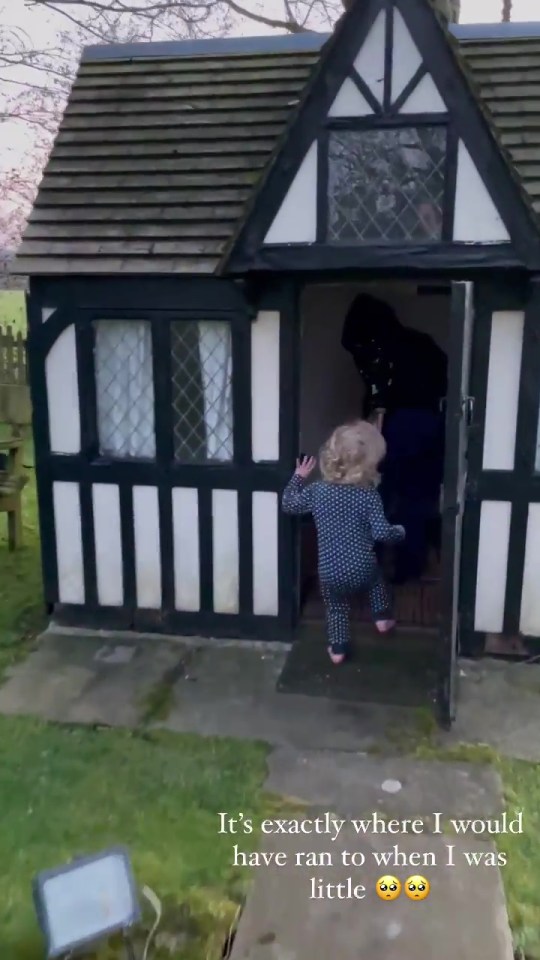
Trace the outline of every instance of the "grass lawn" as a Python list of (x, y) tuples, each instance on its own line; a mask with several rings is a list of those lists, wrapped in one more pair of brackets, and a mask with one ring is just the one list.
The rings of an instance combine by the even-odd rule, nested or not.
[[(163, 901), (164, 915), (160, 930), (171, 938), (169, 950), (165, 944), (151, 954), (153, 960), (219, 960), (225, 939), (234, 921), (246, 878), (230, 864), (231, 838), (218, 833), (219, 811), (241, 811), (258, 818), (265, 813), (265, 799), (260, 791), (265, 772), (265, 748), (260, 744), (204, 739), (193, 736), (157, 735), (148, 740), (122, 731), (63, 728), (27, 720), (2, 718), (0, 725), (0, 789), (3, 825), (0, 834), (0, 856), (3, 867), (0, 883), (0, 932), (3, 956), (12, 960), (43, 960), (41, 937), (35, 923), (30, 893), (32, 876), (43, 867), (66, 862), (76, 853), (93, 852), (118, 843), (129, 846), (138, 882), (149, 885)], [(100, 960), (124, 957), (118, 944), (112, 943), (98, 954)], [(250, 849), (257, 840), (248, 837), (242, 848)], [(153, 919), (150, 912), (145, 920), (149, 930)]]
[(516, 945), (522, 952), (523, 960), (540, 960), (540, 893), (539, 889), (540, 867), (540, 765), (516, 761), (498, 759), (494, 761), (503, 778), (507, 808), (513, 814), (523, 810), (524, 830), (523, 835), (510, 835), (500, 838), (499, 848), (508, 852), (508, 865), (502, 872), (507, 898), (509, 915)]
[(0, 292), (0, 326), (4, 326), (11, 325), (15, 332), (25, 332), (27, 325), (25, 299), (24, 292), (19, 290), (4, 290)]
[[(11, 553), (7, 550), (7, 514), (0, 514), (0, 676), (7, 667), (27, 653), (37, 632), (43, 627), (44, 623), (40, 560), (40, 549), (37, 516), (37, 504), (34, 471), (29, 470), (29, 482), (23, 491), (23, 532), (24, 540), (22, 549)], [(33, 446), (28, 442), (25, 449), (24, 464), (33, 464)], [(0, 425), (0, 438), (7, 435)]]

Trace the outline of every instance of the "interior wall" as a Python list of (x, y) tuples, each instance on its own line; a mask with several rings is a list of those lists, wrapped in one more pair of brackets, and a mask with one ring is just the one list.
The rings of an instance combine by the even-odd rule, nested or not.
[(394, 284), (367, 285), (346, 284), (307, 286), (304, 291), (301, 306), (302, 327), (301, 370), (300, 447), (302, 452), (316, 455), (322, 444), (337, 425), (362, 414), (364, 387), (355, 367), (352, 357), (341, 347), (341, 334), (346, 313), (354, 297), (360, 292), (368, 292), (383, 299), (394, 307), (398, 317), (403, 324), (430, 334), (437, 343), (447, 352), (450, 314), (450, 298), (443, 294), (417, 295), (417, 284)]

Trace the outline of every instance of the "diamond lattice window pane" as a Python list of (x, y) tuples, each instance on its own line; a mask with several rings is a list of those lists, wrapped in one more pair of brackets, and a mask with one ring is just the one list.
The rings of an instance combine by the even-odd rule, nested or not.
[(331, 131), (329, 140), (328, 173), (328, 242), (354, 244), (435, 241), (441, 239), (445, 180), (446, 146), (446, 131), (444, 127), (413, 127), (356, 131)]
[(95, 324), (95, 373), (99, 445), (101, 454), (118, 457), (155, 458), (154, 400), (151, 326), (145, 321), (120, 321), (100, 321)]
[(227, 323), (215, 321), (201, 322), (190, 321), (171, 323), (173, 426), (175, 459), (182, 462), (230, 461), (233, 457), (232, 364), (232, 348), (230, 327)]

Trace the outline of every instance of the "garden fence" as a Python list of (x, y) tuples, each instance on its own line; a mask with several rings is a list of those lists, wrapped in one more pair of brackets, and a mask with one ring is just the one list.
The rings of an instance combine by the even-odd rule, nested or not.
[(22, 332), (14, 333), (12, 326), (0, 326), (0, 384), (27, 385), (26, 341)]
[(19, 331), (15, 333), (10, 325), (0, 325), (0, 424), (7, 424), (13, 433), (18, 433), (28, 427), (31, 421), (30, 390), (29, 392), (25, 334)]

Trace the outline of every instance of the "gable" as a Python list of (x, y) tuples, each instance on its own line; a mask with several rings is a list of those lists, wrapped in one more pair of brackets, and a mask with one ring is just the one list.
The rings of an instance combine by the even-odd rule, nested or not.
[[(538, 236), (530, 206), (498, 144), (484, 112), (478, 103), (456, 44), (426, 0), (373, 0), (355, 6), (343, 18), (327, 47), (286, 139), (259, 191), (259, 199), (239, 235), (235, 251), (244, 250), (244, 265), (258, 247), (314, 244), (357, 246), (437, 244), (511, 245), (525, 255), (531, 241), (538, 250)], [(235, 246), (228, 264), (234, 265)]]

